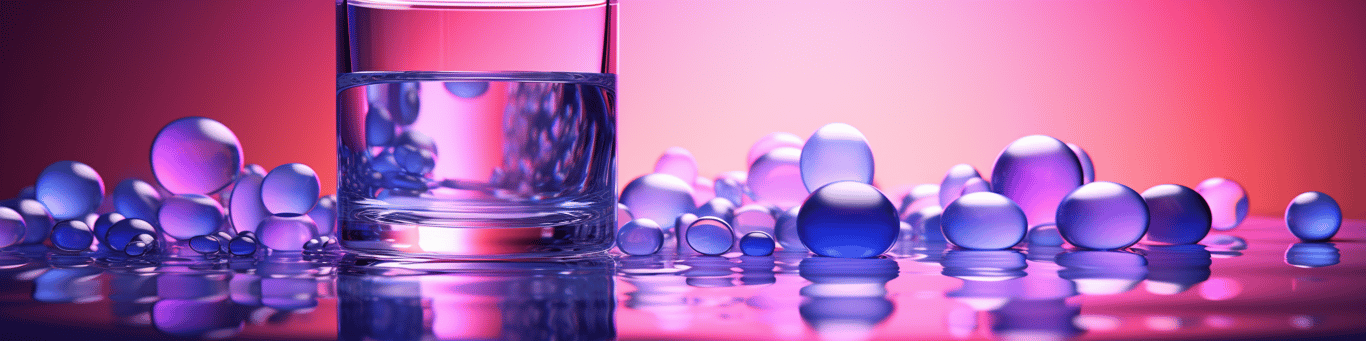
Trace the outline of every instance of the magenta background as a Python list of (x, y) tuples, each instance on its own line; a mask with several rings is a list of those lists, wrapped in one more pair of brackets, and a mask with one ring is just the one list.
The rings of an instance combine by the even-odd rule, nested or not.
[[(857, 126), (868, 136), (877, 157), (877, 182), (888, 189), (940, 180), (951, 165), (966, 162), (987, 174), (997, 153), (1013, 139), (1034, 133), (1048, 134), (1083, 146), (1096, 162), (1097, 179), (1121, 182), (1141, 191), (1160, 182), (1193, 185), (1212, 175), (1235, 179), (1250, 190), (1252, 214), (1278, 216), (1297, 193), (1316, 189), (1336, 197), (1350, 218), (1366, 218), (1366, 157), (1366, 63), (1366, 3), (1355, 1), (932, 1), (623, 1), (621, 5), (619, 64), (620, 184), (651, 170), (655, 158), (669, 146), (687, 147), (698, 158), (703, 176), (743, 168), (748, 145), (771, 131), (788, 131), (804, 137), (826, 122), (841, 121)], [(102, 174), (108, 189), (128, 175), (151, 180), (146, 152), (157, 129), (176, 118), (191, 115), (215, 118), (232, 128), (243, 143), (247, 162), (269, 167), (301, 161), (320, 171), (326, 193), (335, 184), (333, 1), (128, 1), (108, 2), (0, 1), (0, 70), (7, 79), (0, 94), (0, 198), (31, 184), (46, 164), (66, 159), (87, 162)]]

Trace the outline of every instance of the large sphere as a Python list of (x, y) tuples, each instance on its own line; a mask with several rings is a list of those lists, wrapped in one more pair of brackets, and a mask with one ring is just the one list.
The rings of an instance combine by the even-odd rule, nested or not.
[(1057, 208), (1063, 197), (1083, 183), (1083, 171), (1076, 156), (1066, 144), (1052, 137), (1040, 135), (1032, 135), (1018, 139), (1006, 147), (997, 158), (992, 172), (991, 183), (992, 190), (1012, 200), (1025, 212), (1030, 227), (1053, 222)]
[(801, 176), (806, 189), (811, 191), (837, 181), (854, 181), (866, 184), (871, 184), (874, 172), (873, 154), (867, 140), (861, 132), (848, 124), (840, 123), (831, 123), (816, 130), (803, 146), (800, 158)]
[(1120, 249), (1132, 245), (1142, 238), (1149, 228), (1149, 212), (1142, 196), (1126, 186), (1116, 183), (1103, 181), (1090, 183), (1080, 187), (1065, 197), (1057, 209), (1056, 224), (1061, 235), (1071, 244), (1078, 247), (1102, 250)]
[(694, 201), (689, 183), (673, 175), (657, 173), (652, 173), (637, 178), (626, 185), (622, 192), (620, 202), (628, 207), (635, 219), (643, 218), (650, 219), (660, 224), (663, 229), (670, 232), (674, 228), (673, 223), (678, 216), (694, 209)]
[(220, 122), (202, 117), (186, 117), (174, 121), (168, 124), (159, 131), (153, 142), (150, 155), (152, 169), (158, 183), (169, 192), (177, 194), (210, 194), (225, 188), (232, 182), (243, 166), (243, 158), (241, 144), (233, 132)]
[(274, 214), (307, 214), (315, 203), (320, 193), (320, 184), (316, 172), (306, 165), (298, 163), (292, 163), (279, 166), (269, 172), (262, 181), (260, 193), (262, 202), (268, 211)]
[(818, 255), (845, 258), (864, 258), (877, 256), (887, 251), (899, 236), (900, 226), (894, 205), (879, 191), (870, 185), (854, 181), (838, 181), (816, 189), (802, 205), (797, 216), (797, 231), (800, 239), (807, 248)]
[(45, 168), (37, 180), (35, 187), (36, 199), (45, 205), (55, 220), (74, 219), (93, 212), (97, 209), (105, 193), (104, 185), (101, 178), (94, 169), (83, 163), (72, 161), (59, 161)]

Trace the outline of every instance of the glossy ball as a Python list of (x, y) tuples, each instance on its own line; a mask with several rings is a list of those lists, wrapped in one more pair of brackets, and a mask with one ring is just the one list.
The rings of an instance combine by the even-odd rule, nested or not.
[(654, 167), (654, 173), (670, 174), (685, 180), (696, 179), (698, 175), (698, 167), (694, 156), (686, 149), (679, 147), (669, 147), (657, 160)]
[(837, 181), (853, 181), (871, 185), (874, 172), (874, 161), (872, 152), (865, 136), (854, 127), (843, 123), (830, 123), (816, 130), (807, 140), (802, 149), (800, 160), (801, 176), (806, 189), (811, 191)]
[(22, 244), (34, 244), (41, 243), (48, 238), (51, 227), (55, 224), (55, 221), (42, 203), (36, 200), (30, 199), (19, 199), (19, 200), (6, 202), (4, 206), (12, 209), (22, 216), (25, 223), (26, 229), (23, 235)]
[(1149, 228), (1149, 210), (1141, 195), (1128, 187), (1117, 183), (1103, 181), (1090, 183), (1080, 187), (1065, 197), (1057, 210), (1057, 227), (1063, 238), (1073, 245), (1078, 247), (1101, 250), (1110, 250), (1123, 248), (1132, 245), (1142, 238)]
[(79, 251), (88, 250), (93, 242), (93, 233), (90, 226), (84, 222), (79, 220), (66, 220), (57, 223), (52, 229), (50, 240), (53, 246), (65, 251)]
[(416, 146), (404, 145), (406, 146), (395, 147), (393, 154), (393, 160), (405, 173), (421, 175), (429, 173), (435, 168), (436, 156), (432, 151), (420, 148)]
[(1212, 220), (1211, 210), (1201, 195), (1195, 191), (1184, 186), (1173, 184), (1165, 184), (1152, 187), (1141, 194), (1149, 210), (1149, 227), (1147, 233), (1147, 239), (1151, 241), (1170, 244), (1191, 244), (1199, 242), (1209, 233)]
[(156, 229), (152, 224), (140, 219), (134, 218), (129, 218), (120, 221), (111, 226), (106, 233), (105, 239), (108, 243), (107, 245), (116, 251), (121, 251), (140, 234), (145, 234), (155, 236), (157, 233)]
[(747, 174), (747, 184), (750, 194), (755, 201), (777, 205), (783, 208), (788, 208), (798, 205), (806, 198), (809, 193), (803, 182), (800, 163), (803, 150), (787, 147), (782, 147), (771, 150), (752, 163)]
[(899, 236), (900, 226), (894, 205), (877, 189), (864, 183), (851, 181), (840, 181), (818, 188), (802, 205), (797, 217), (797, 228), (800, 240), (811, 251), (822, 256), (846, 258), (860, 258), (875, 257), (887, 251)]
[(484, 82), (465, 81), (461, 82), (445, 82), (444, 85), (448, 92), (458, 97), (465, 98), (473, 98), (480, 97), (488, 91), (489, 87), (489, 82)]
[(951, 167), (939, 185), (938, 198), (940, 205), (947, 205), (960, 196), (963, 192), (966, 183), (972, 179), (980, 179), (981, 175), (974, 167), (968, 164), (959, 164)]
[(229, 243), (229, 250), (231, 254), (239, 256), (246, 256), (254, 254), (257, 250), (258, 246), (255, 237), (244, 235), (239, 235), (231, 240)]
[(1203, 181), (1194, 188), (1196, 192), (1200, 193), (1210, 207), (1212, 214), (1212, 229), (1222, 231), (1230, 230), (1238, 226), (1247, 216), (1249, 207), (1248, 194), (1240, 184), (1232, 180), (1215, 177)]
[(746, 165), (753, 165), (759, 158), (773, 150), (785, 147), (792, 148), (800, 150), (803, 146), (804, 142), (802, 138), (794, 134), (783, 132), (775, 132), (767, 135), (754, 143), (748, 151)]
[(261, 185), (264, 179), (264, 175), (252, 174), (245, 174), (238, 179), (234, 186), (229, 199), (229, 219), (235, 231), (239, 233), (246, 231), (254, 231), (262, 220), (270, 215), (261, 198)]
[(696, 220), (689, 226), (684, 237), (689, 247), (699, 253), (706, 255), (720, 255), (725, 253), (731, 249), (733, 243), (734, 237), (732, 230), (729, 224), (719, 219), (708, 217), (704, 217)]
[(156, 223), (156, 217), (162, 198), (159, 192), (150, 183), (134, 178), (128, 178), (119, 183), (114, 190), (111, 196), (116, 211), (125, 217), (141, 219)]
[(279, 166), (274, 169), (262, 180), (261, 189), (261, 199), (267, 210), (273, 214), (306, 214), (312, 207), (318, 198), (320, 190), (320, 184), (316, 172), (306, 165), (298, 163), (291, 163)]
[(1327, 194), (1312, 191), (1303, 193), (1295, 197), (1288, 206), (1285, 213), (1285, 221), (1291, 233), (1301, 240), (1307, 242), (1316, 242), (1329, 240), (1337, 233), (1343, 220), (1341, 210), (1337, 202)]
[(316, 236), (316, 224), (306, 215), (285, 213), (273, 215), (262, 221), (256, 231), (260, 243), (271, 250), (282, 251), (302, 251), (305, 243)]
[(196, 236), (209, 234), (217, 230), (224, 223), (224, 211), (217, 201), (207, 196), (195, 194), (184, 194), (170, 197), (163, 202), (158, 214), (161, 230), (168, 236), (181, 240), (186, 240)]
[(6, 207), (0, 207), (0, 248), (8, 247), (17, 244), (22, 241), (27, 229), (23, 216), (13, 209)]
[(1005, 196), (991, 192), (979, 192), (962, 196), (944, 208), (941, 217), (941, 230), (946, 240), (962, 248), (978, 250), (992, 250), (1009, 248), (1023, 240), (1027, 229), (1026, 216), (1019, 206)]
[(1029, 227), (1054, 222), (1056, 211), (1063, 197), (1082, 184), (1083, 173), (1076, 156), (1064, 143), (1052, 137), (1040, 135), (1032, 135), (1018, 139), (1006, 147), (997, 158), (992, 172), (991, 185), (993, 191), (1010, 199), (1021, 208), (1027, 217)]
[(409, 125), (415, 122), (419, 116), (420, 102), (420, 88), (417, 83), (409, 82), (401, 83), (391, 84), (389, 89), (390, 99), (388, 103), (391, 105), (391, 117), (395, 124), (402, 125)]
[(775, 249), (775, 242), (772, 236), (767, 233), (760, 231), (754, 231), (745, 234), (740, 240), (739, 245), (743, 254), (749, 256), (771, 256)]
[(213, 254), (221, 251), (223, 242), (217, 235), (201, 235), (190, 238), (188, 244), (192, 250), (201, 254)]
[(1065, 242), (1055, 224), (1047, 224), (1030, 228), (1027, 236), (1028, 242), (1031, 247), (1048, 246), (1060, 246)]
[(655, 221), (648, 219), (635, 219), (620, 228), (617, 234), (617, 246), (624, 253), (631, 255), (649, 255), (657, 253), (662, 247), (664, 237), (662, 228)]
[(39, 176), (35, 185), (35, 191), (36, 199), (43, 204), (54, 218), (59, 220), (74, 219), (93, 212), (97, 209), (105, 193), (103, 181), (97, 172), (88, 165), (73, 161), (60, 161), (47, 166)]
[(152, 234), (141, 233), (130, 238), (128, 243), (122, 247), (122, 250), (126, 255), (135, 257), (150, 254), (154, 252), (158, 248), (158, 244), (155, 238)]
[(100, 244), (104, 245), (108, 243), (104, 238), (109, 228), (119, 221), (126, 219), (125, 215), (115, 212), (110, 212), (99, 216), (91, 226), (92, 228), (94, 237)]
[(243, 166), (243, 155), (240, 142), (233, 132), (220, 122), (202, 117), (187, 117), (173, 121), (161, 129), (154, 139), (151, 150), (151, 166), (156, 179), (165, 190), (177, 194), (212, 194), (230, 185)]
[(934, 206), (943, 207), (937, 198), (940, 191), (940, 185), (936, 184), (921, 184), (913, 187), (902, 197), (901, 204), (898, 208), (899, 212), (899, 216), (904, 217), (927, 207)]
[(1094, 182), (1095, 178), (1094, 171), (1094, 166), (1088, 154), (1078, 145), (1071, 143), (1065, 143), (1073, 152), (1076, 157), (1077, 157), (1083, 173), (1083, 184), (1086, 183)]
[(320, 236), (324, 236), (331, 235), (336, 229), (337, 218), (336, 199), (336, 195), (331, 195), (320, 197), (317, 202), (307, 214), (315, 223), (317, 227), (317, 231)]
[(658, 223), (666, 230), (673, 230), (673, 223), (677, 216), (690, 211), (695, 208), (690, 184), (675, 176), (666, 174), (652, 173), (635, 179), (625, 186), (622, 192), (620, 202), (628, 207), (635, 218), (639, 219), (643, 218), (652, 220)]
[(809, 251), (802, 243), (797, 228), (797, 217), (799, 213), (800, 207), (794, 207), (779, 214), (775, 222), (774, 236), (777, 243), (783, 247), (785, 251)]

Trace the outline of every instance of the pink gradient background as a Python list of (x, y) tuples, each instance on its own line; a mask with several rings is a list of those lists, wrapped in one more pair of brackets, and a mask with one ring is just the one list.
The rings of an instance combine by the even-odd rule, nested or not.
[[(1238, 180), (1250, 191), (1252, 214), (1278, 216), (1297, 193), (1316, 189), (1336, 197), (1349, 218), (1366, 218), (1366, 136), (1366, 3), (1355, 1), (960, 1), (938, 2), (852, 1), (626, 1), (620, 5), (619, 85), (619, 184), (652, 170), (654, 159), (669, 146), (687, 147), (698, 159), (703, 176), (743, 169), (748, 146), (772, 130), (806, 136), (825, 123), (842, 121), (862, 129), (877, 156), (877, 182), (885, 188), (938, 182), (953, 163), (970, 163), (987, 174), (998, 152), (1013, 139), (1030, 134), (1047, 134), (1085, 147), (1096, 164), (1098, 180), (1119, 181), (1140, 191), (1162, 182), (1193, 186), (1213, 175)], [(327, 193), (334, 185), (334, 2), (318, 1), (238, 1), (0, 2), (0, 69), (8, 79), (0, 93), (0, 197), (9, 197), (32, 182), (47, 164), (66, 159), (86, 162), (102, 173), (108, 190), (128, 175), (152, 181), (146, 152), (157, 129), (174, 118), (193, 115), (215, 118), (231, 127), (243, 142), (247, 162), (269, 167), (299, 161), (318, 169)]]

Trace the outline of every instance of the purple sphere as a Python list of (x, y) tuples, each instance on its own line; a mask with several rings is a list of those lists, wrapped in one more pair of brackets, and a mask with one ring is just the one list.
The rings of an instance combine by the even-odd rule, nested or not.
[(1149, 210), (1142, 196), (1126, 186), (1117, 183), (1101, 181), (1089, 183), (1078, 188), (1066, 196), (1057, 209), (1056, 218), (1057, 229), (1067, 242), (1078, 247), (1102, 250), (1121, 249), (1132, 245), (1141, 239), (1149, 228)]
[(169, 123), (159, 131), (153, 142), (150, 153), (151, 166), (156, 179), (167, 191), (177, 194), (210, 194), (216, 192), (230, 185), (243, 166), (243, 155), (240, 142), (233, 132), (220, 122), (202, 117), (185, 117)]
[(998, 157), (994, 166), (991, 179), (993, 191), (1010, 199), (1018, 205), (1026, 215), (1029, 227), (1054, 222), (1057, 208), (1063, 197), (1083, 183), (1083, 172), (1077, 158), (1067, 145), (1052, 137), (1041, 135), (1032, 135), (1018, 139), (1005, 148)]

